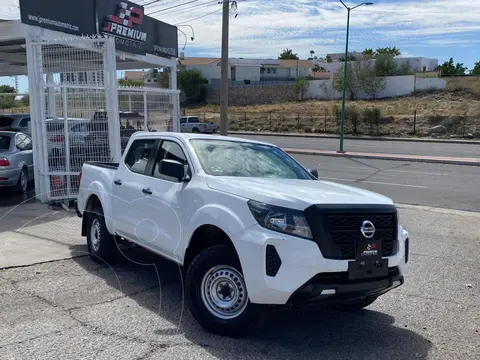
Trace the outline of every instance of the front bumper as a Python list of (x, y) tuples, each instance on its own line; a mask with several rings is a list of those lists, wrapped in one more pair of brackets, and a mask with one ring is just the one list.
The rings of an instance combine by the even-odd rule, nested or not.
[[(383, 258), (389, 271), (386, 276), (349, 280), (348, 273), (350, 260), (341, 260), (325, 259), (316, 243), (312, 241), (285, 235), (264, 229), (258, 225), (253, 225), (233, 240), (240, 259), (249, 295), (250, 301), (257, 304), (282, 305), (290, 303), (325, 301), (332, 301), (346, 299), (351, 299), (374, 294), (380, 295), (394, 288), (402, 285), (408, 269), (408, 241), (408, 233), (400, 226), (398, 230), (398, 252), (392, 256)], [(267, 260), (268, 256), (274, 257)]]

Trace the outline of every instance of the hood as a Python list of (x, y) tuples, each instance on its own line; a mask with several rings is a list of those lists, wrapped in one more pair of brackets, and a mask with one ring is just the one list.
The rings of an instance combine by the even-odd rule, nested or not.
[(270, 204), (299, 210), (303, 210), (314, 204), (367, 204), (389, 205), (393, 204), (392, 200), (386, 197), (373, 192), (346, 185), (325, 181), (287, 179), (216, 177), (211, 176), (206, 178), (207, 185), (213, 189), (245, 198)]

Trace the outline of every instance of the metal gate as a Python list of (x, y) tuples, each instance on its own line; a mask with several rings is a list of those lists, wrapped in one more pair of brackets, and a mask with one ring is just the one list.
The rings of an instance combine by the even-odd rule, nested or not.
[(27, 42), (32, 130), (34, 148), (35, 182), (37, 197), (42, 202), (75, 198), (78, 193), (78, 176), (85, 161), (118, 161), (121, 155), (120, 140), (120, 128), (118, 104), (115, 49), (114, 40), (110, 38), (80, 38), (76, 37), (62, 40)]
[(172, 122), (178, 120), (178, 108), (180, 91), (155, 87), (121, 87), (118, 88), (118, 97), (121, 141), (122, 152), (128, 142), (130, 136), (137, 131), (149, 131), (153, 132), (164, 131), (172, 131)]

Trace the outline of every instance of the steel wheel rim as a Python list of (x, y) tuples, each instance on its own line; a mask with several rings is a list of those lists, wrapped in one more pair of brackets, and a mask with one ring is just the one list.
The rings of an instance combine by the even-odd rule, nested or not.
[(245, 282), (240, 272), (230, 266), (224, 265), (220, 265), (209, 270), (203, 277), (201, 285), (201, 295), (204, 305), (211, 314), (220, 319), (228, 320), (236, 318), (244, 312), (248, 303), (248, 296)]
[(91, 226), (90, 233), (92, 250), (96, 252), (99, 250), (100, 246), (100, 239), (101, 233), (100, 224), (98, 220), (99, 219), (94, 219)]

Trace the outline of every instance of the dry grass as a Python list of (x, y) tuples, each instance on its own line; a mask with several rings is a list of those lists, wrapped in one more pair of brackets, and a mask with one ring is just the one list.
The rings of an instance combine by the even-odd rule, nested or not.
[(468, 77), (456, 77), (446, 78), (447, 84), (446, 91), (454, 91), (458, 89), (466, 90), (476, 94), (480, 94), (480, 76), (472, 76)]
[[(418, 116), (427, 116), (436, 114), (446, 116), (456, 116), (463, 115), (466, 110), (480, 106), (480, 100), (471, 94), (465, 93), (460, 94), (447, 92), (439, 92), (439, 93), (419, 95), (415, 97), (407, 97), (369, 101), (347, 101), (347, 106), (354, 106), (361, 111), (367, 108), (378, 108), (381, 112), (382, 116), (405, 117), (412, 117), (416, 111)], [(272, 104), (245, 106), (229, 106), (229, 112), (234, 113), (290, 113), (311, 114), (324, 114), (326, 110), (330, 113), (334, 106), (340, 106), (342, 101), (324, 101), (311, 100), (302, 102), (291, 102)], [(208, 105), (200, 107), (187, 109), (188, 112), (195, 112), (200, 113), (204, 112), (213, 113), (219, 112), (219, 106), (215, 105)]]

